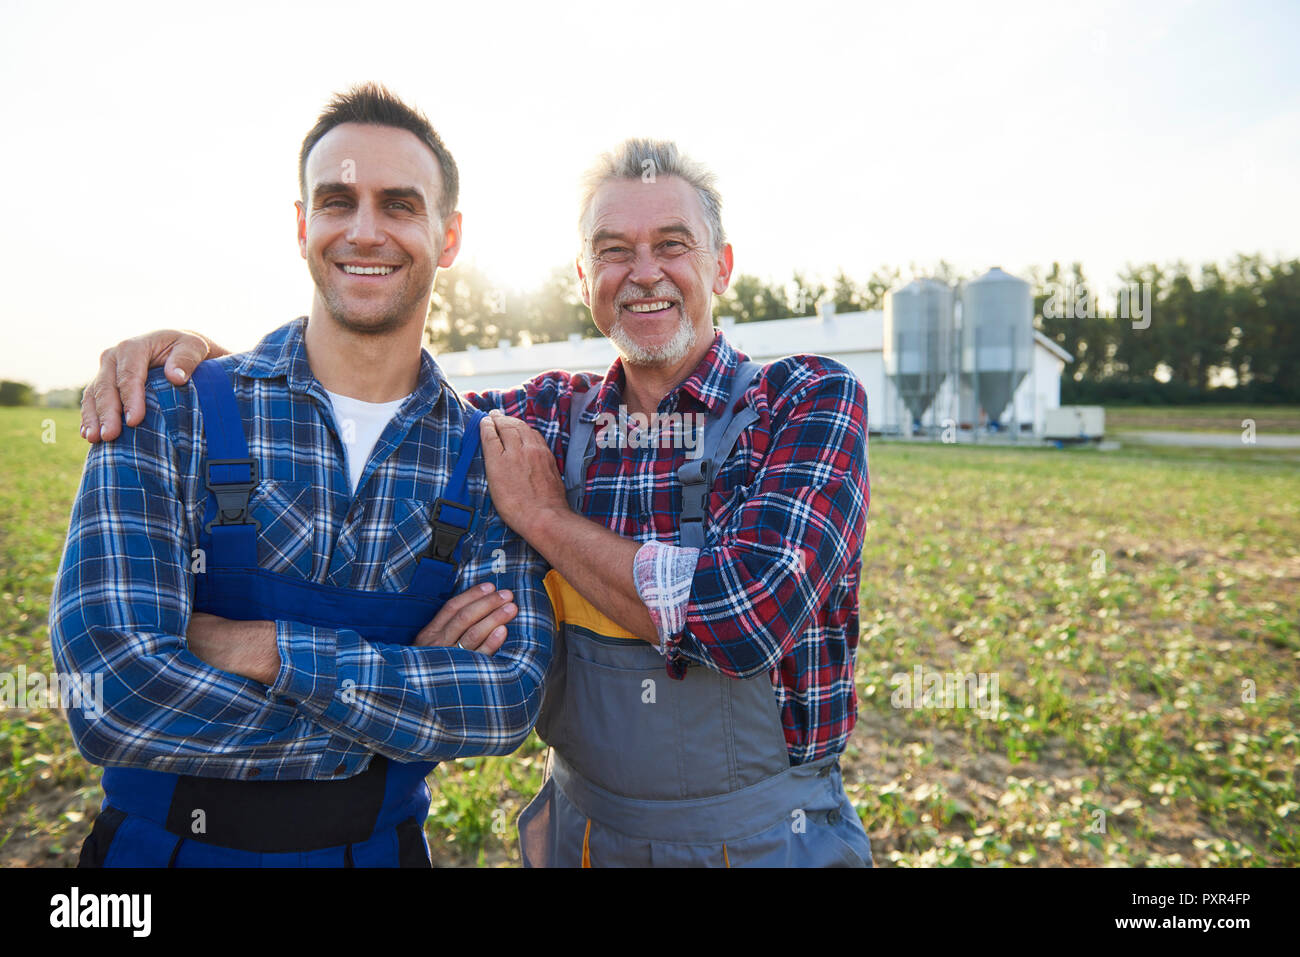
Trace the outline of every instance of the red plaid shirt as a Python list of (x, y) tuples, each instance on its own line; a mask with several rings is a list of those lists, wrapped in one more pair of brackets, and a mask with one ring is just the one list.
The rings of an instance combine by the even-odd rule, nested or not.
[[(685, 612), (685, 627), (669, 639), (669, 671), (680, 673), (688, 660), (738, 678), (770, 673), (792, 763), (805, 763), (842, 750), (856, 720), (854, 669), (859, 632), (858, 600), (862, 549), (869, 501), (867, 403), (863, 384), (844, 366), (822, 356), (787, 356), (765, 367), (742, 401), (756, 410), (760, 418), (745, 431), (712, 485), (707, 507), (706, 546), (698, 555)], [(690, 453), (682, 443), (647, 443), (645, 449), (600, 442), (586, 476), (582, 513), (628, 539), (677, 544), (682, 489), (675, 473)], [(604, 375), (550, 371), (515, 389), (465, 396), (481, 409), (498, 408), (531, 424), (549, 441), (561, 470), (567, 448), (571, 388), (583, 392), (593, 381), (600, 390), (585, 416), (618, 415), (625, 380), (620, 359)], [(741, 357), (718, 332), (710, 350), (691, 376), (661, 401), (657, 413), (720, 413)]]

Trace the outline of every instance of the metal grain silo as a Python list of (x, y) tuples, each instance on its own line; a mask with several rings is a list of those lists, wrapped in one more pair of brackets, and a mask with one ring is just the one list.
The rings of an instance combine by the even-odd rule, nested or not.
[(953, 295), (949, 285), (934, 279), (918, 279), (888, 294), (885, 301), (883, 332), (883, 357), (885, 372), (891, 379), (915, 423), (920, 423), (952, 369), (954, 348)]
[(994, 267), (981, 277), (964, 283), (961, 294), (961, 370), (963, 384), (973, 389), (978, 407), (983, 409), (992, 423), (1000, 421), (1020, 384), (1031, 371), (1033, 356), (1033, 298), (1030, 284), (1005, 272), (999, 267)]

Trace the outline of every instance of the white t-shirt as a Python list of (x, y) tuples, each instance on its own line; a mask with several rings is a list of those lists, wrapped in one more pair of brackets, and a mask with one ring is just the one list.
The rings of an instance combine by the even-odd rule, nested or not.
[(344, 447), (350, 476), (351, 492), (355, 495), (360, 477), (378, 439), (407, 397), (384, 403), (372, 403), (326, 391), (333, 406), (336, 421)]

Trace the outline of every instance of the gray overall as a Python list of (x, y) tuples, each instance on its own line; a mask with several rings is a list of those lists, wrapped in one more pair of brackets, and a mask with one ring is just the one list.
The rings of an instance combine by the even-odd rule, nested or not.
[[(689, 667), (683, 680), (670, 679), (658, 650), (610, 622), (602, 628), (588, 604), (582, 614), (557, 622), (557, 645), (536, 730), (552, 748), (545, 786), (518, 818), (524, 866), (871, 866), (870, 844), (841, 781), (837, 755), (791, 767), (772, 681), (768, 674), (738, 680), (701, 666)], [(705, 548), (706, 505), (712, 479), (756, 414), (749, 406), (731, 414), (760, 366), (745, 362), (735, 377), (725, 413), (706, 425), (701, 455), (679, 468), (683, 504), (679, 545)], [(594, 424), (581, 418), (597, 390), (574, 396), (565, 478), (570, 505), (580, 514), (586, 468), (594, 455)]]

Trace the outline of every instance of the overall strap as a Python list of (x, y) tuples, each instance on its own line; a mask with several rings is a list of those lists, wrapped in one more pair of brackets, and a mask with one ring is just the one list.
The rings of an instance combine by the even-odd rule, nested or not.
[(428, 552), (417, 564), (411, 587), (412, 592), (446, 599), (451, 595), (456, 580), (462, 544), (472, 527), (475, 513), (468, 491), (468, 473), (481, 448), (480, 424), (487, 414), (477, 410), (466, 410), (460, 447), (456, 463), (441, 496), (435, 499), (431, 511), (432, 539)]
[(569, 438), (565, 461), (564, 480), (568, 500), (572, 509), (580, 515), (584, 490), (586, 470), (595, 454), (594, 442), (595, 422), (582, 422), (582, 415), (595, 398), (599, 388), (599, 382), (593, 382), (585, 393), (572, 393), (569, 420)]
[(758, 413), (749, 405), (736, 412), (735, 408), (762, 367), (758, 362), (744, 361), (737, 369), (723, 413), (705, 426), (700, 455), (682, 465), (677, 472), (682, 488), (682, 507), (679, 526), (679, 544), (684, 547), (704, 548), (705, 544), (705, 506), (710, 489), (722, 465), (730, 455), (743, 431), (758, 418)]
[(458, 563), (461, 542), (472, 526), (475, 510), (470, 502), (467, 483), (469, 470), (481, 447), (480, 423), (486, 415), (483, 411), (473, 410), (467, 412), (456, 464), (441, 497), (435, 499), (432, 516), (434, 535), (429, 556), (438, 561), (454, 564)]
[(218, 567), (257, 567), (256, 534), (261, 525), (249, 515), (248, 506), (252, 490), (259, 482), (258, 463), (250, 456), (241, 417), (236, 403), (230, 378), (223, 366), (216, 360), (206, 360), (196, 368), (192, 377), (199, 402), (207, 448), (207, 457), (203, 474), (209, 496), (202, 522), (202, 532), (208, 541), (207, 565)]

